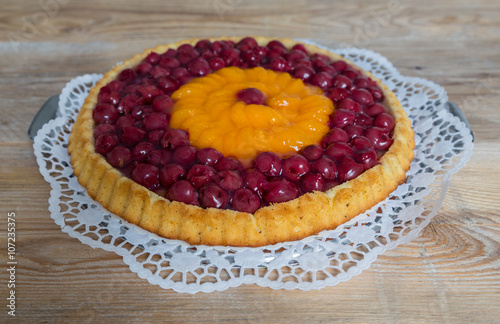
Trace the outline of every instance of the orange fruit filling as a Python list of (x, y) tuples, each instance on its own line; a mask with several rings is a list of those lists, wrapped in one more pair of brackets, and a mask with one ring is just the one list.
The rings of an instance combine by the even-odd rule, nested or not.
[[(328, 121), (334, 109), (332, 101), (323, 94), (322, 90), (317, 87), (305, 84), (302, 80), (294, 78), (288, 73), (267, 70), (261, 67), (242, 69), (235, 67), (227, 67), (203, 77), (193, 79), (173, 93), (172, 97), (176, 102), (172, 110), (171, 127), (186, 130), (189, 134), (191, 145), (199, 149), (209, 147), (215, 148), (226, 156), (234, 157), (242, 161), (251, 161), (261, 152), (269, 151), (282, 155), (295, 153), (305, 146), (319, 143), (329, 130)], [(258, 89), (265, 97), (264, 104), (248, 104), (238, 99), (238, 92), (251, 88)]]

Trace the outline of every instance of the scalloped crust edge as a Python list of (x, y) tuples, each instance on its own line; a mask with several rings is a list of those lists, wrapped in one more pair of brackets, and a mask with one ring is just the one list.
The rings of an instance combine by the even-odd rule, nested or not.
[[(94, 123), (92, 113), (100, 89), (115, 78), (122, 70), (134, 67), (152, 51), (162, 53), (171, 48), (176, 48), (185, 43), (195, 44), (199, 39), (192, 39), (148, 49), (110, 70), (90, 91), (73, 126), (69, 141), (68, 149), (75, 174), (80, 184), (85, 187), (90, 197), (99, 202), (104, 208), (131, 223), (166, 238), (182, 240), (192, 245), (233, 246), (243, 246), (254, 247), (301, 239), (338, 226), (348, 221), (386, 198), (406, 179), (406, 175), (414, 156), (414, 133), (409, 119), (393, 92), (369, 72), (361, 69), (348, 60), (328, 51), (303, 42), (309, 52), (325, 54), (336, 60), (344, 60), (377, 82), (384, 92), (386, 105), (395, 119), (394, 142), (386, 153), (382, 156), (378, 165), (366, 171), (356, 178), (335, 187), (325, 192), (307, 193), (293, 200), (264, 207), (252, 214), (213, 208), (203, 208), (165, 199), (121, 174), (119, 170), (112, 167), (102, 156), (95, 152), (93, 136)], [(300, 41), (288, 39), (278, 39), (289, 48)], [(260, 45), (266, 44), (273, 38), (261, 37), (254, 37)], [(210, 38), (210, 40), (228, 40), (239, 41), (241, 37)]]

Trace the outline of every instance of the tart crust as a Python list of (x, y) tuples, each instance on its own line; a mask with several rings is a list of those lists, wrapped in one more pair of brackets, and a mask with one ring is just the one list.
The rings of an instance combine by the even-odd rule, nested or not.
[[(280, 242), (298, 240), (339, 226), (383, 200), (404, 181), (414, 155), (414, 133), (411, 127), (411, 123), (394, 93), (390, 90), (369, 72), (361, 70), (363, 74), (375, 80), (384, 93), (385, 99), (384, 104), (395, 119), (395, 127), (393, 131), (394, 142), (380, 159), (380, 163), (353, 179), (324, 192), (307, 193), (293, 200), (260, 208), (253, 214), (224, 209), (205, 208), (167, 200), (128, 178), (108, 163), (105, 158), (95, 151), (93, 133), (94, 123), (92, 115), (101, 88), (116, 78), (122, 70), (135, 67), (151, 52), (163, 53), (170, 48), (176, 48), (185, 43), (195, 45), (199, 38), (156, 47), (148, 50), (113, 68), (92, 88), (73, 126), (69, 141), (68, 149), (75, 175), (91, 197), (103, 205), (103, 207), (127, 221), (166, 238), (183, 240), (191, 244), (226, 246), (244, 246), (253, 247), (274, 244)], [(312, 45), (303, 44), (310, 53), (319, 53), (328, 55), (334, 60), (344, 60), (352, 66), (356, 66), (338, 55)], [(279, 39), (288, 49), (300, 42), (289, 39)], [(264, 45), (273, 39), (263, 37), (254, 37), (260, 45)], [(227, 40), (240, 41), (239, 37), (226, 37), (212, 40)]]

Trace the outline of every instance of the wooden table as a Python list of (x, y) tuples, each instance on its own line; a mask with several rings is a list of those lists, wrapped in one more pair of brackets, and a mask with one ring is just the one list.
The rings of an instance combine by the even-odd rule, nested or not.
[[(6, 319), (9, 276), (7, 262), (7, 233), (9, 213), (15, 212), (17, 266), (15, 276), (16, 317), (26, 322), (131, 321), (213, 322), (232, 321), (292, 322), (392, 322), (485, 323), (500, 322), (500, 226), (499, 141), (500, 112), (498, 108), (500, 89), (500, 3), (496, 1), (427, 1), (392, 0), (372, 2), (358, 1), (245, 1), (241, 0), (179, 1), (123, 1), (119, 2), (54, 0), (14, 1), (1, 0), (0, 5), (0, 114), (0, 202), (2, 213), (0, 220), (2, 309), (0, 319)], [(62, 232), (50, 217), (48, 209), (49, 187), (40, 174), (26, 130), (35, 113), (48, 97), (59, 92), (71, 78), (87, 73), (103, 73), (115, 63), (156, 44), (194, 37), (249, 34), (276, 37), (308, 38), (332, 47), (344, 44), (369, 48), (384, 55), (405, 75), (426, 78), (444, 86), (451, 100), (459, 104), (472, 125), (475, 135), (475, 149), (471, 161), (454, 176), (443, 207), (417, 239), (383, 254), (368, 270), (347, 282), (317, 291), (276, 290), (249, 284), (215, 293), (181, 294), (152, 285), (131, 272), (118, 255), (98, 249), (93, 249)], [(104, 297), (103, 291), (118, 291)]]

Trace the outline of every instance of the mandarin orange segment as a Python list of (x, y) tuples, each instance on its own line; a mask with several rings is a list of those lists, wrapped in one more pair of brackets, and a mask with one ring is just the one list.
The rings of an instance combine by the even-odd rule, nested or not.
[[(290, 74), (265, 69), (261, 67), (246, 69), (227, 67), (219, 70), (205, 77), (197, 78), (179, 88), (172, 96), (176, 102), (172, 111), (171, 127), (187, 130), (192, 145), (198, 148), (213, 147), (226, 156), (231, 156), (247, 162), (262, 152), (271, 151), (284, 155), (296, 152), (306, 145), (318, 144), (329, 129), (328, 125), (329, 117), (334, 110), (332, 101), (325, 96), (319, 88), (305, 84), (302, 80), (293, 78)], [(262, 94), (265, 100), (256, 103), (239, 101), (238, 93), (246, 89), (258, 89), (253, 91)]]

